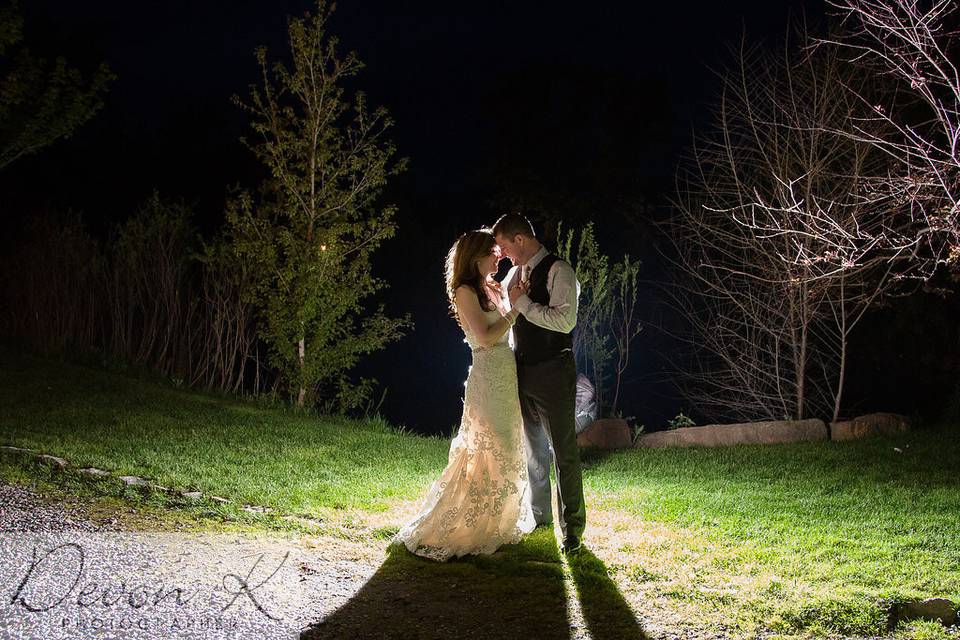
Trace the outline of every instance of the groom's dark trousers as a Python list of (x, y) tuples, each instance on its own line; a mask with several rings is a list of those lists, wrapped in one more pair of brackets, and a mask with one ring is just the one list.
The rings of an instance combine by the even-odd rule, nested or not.
[[(518, 378), (527, 454), (532, 506), (537, 523), (551, 522), (552, 518), (550, 483), (550, 464), (554, 464), (557, 480), (557, 503), (562, 515), (559, 521), (563, 535), (581, 537), (585, 526), (585, 506), (582, 487), (582, 475), (575, 429), (576, 368), (572, 352), (567, 351), (549, 360), (533, 364), (518, 363)], [(549, 450), (552, 446), (554, 457), (552, 461)]]
[[(560, 524), (563, 535), (581, 537), (585, 527), (585, 507), (582, 485), (582, 475), (575, 427), (576, 369), (572, 348), (572, 333), (562, 333), (537, 326), (521, 315), (514, 326), (514, 344), (517, 361), (520, 402), (524, 428), (532, 506), (537, 523), (552, 522), (552, 510), (550, 490), (550, 463), (554, 464), (557, 480), (558, 506), (561, 512)], [(533, 302), (549, 306), (550, 298), (547, 283), (550, 268), (559, 258), (550, 253), (538, 263), (529, 274), (527, 294)], [(554, 453), (551, 461), (550, 447)]]

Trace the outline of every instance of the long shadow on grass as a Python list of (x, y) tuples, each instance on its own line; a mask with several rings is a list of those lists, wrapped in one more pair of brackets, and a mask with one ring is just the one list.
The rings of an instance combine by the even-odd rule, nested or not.
[[(341, 638), (418, 638), (536, 639), (570, 638), (570, 632), (563, 566), (552, 530), (538, 529), (518, 545), (506, 546), (492, 556), (473, 556), (446, 563), (438, 563), (416, 557), (400, 546), (391, 547), (386, 560), (370, 580), (342, 607), (303, 632), (300, 639)], [(587, 593), (608, 595), (608, 591), (594, 589), (595, 581), (587, 581)], [(618, 626), (619, 635), (593, 636), (627, 638), (643, 636), (621, 632), (626, 626)], [(616, 611), (616, 604), (605, 611)]]
[(439, 563), (417, 557), (398, 545), (391, 546), (387, 558), (375, 574), (345, 605), (301, 634), (301, 639), (338, 638), (524, 638), (563, 638), (569, 635), (562, 565), (552, 532), (538, 529), (520, 544), (506, 546), (492, 556), (470, 556), (447, 563)]
[(625, 599), (609, 576), (607, 569), (603, 562), (584, 547), (577, 555), (570, 558), (569, 565), (585, 622), (593, 640), (638, 640), (646, 637)]

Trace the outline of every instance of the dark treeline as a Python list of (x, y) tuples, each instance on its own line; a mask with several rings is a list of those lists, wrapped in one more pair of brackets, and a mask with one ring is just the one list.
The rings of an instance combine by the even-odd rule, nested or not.
[(241, 296), (250, 279), (250, 271), (219, 242), (204, 243), (193, 224), (188, 206), (163, 200), (155, 193), (138, 211), (101, 241), (96, 238), (78, 216), (51, 214), (34, 216), (11, 243), (2, 258), (2, 332), (27, 347), (47, 355), (99, 356), (114, 362), (132, 363), (154, 370), (178, 384), (226, 392), (260, 392), (278, 380), (265, 367), (256, 335), (253, 306)]

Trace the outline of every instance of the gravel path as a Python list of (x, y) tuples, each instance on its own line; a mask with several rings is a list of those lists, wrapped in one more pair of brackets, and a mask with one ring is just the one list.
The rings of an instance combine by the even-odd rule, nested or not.
[[(498, 568), (452, 562), (449, 571), (439, 572), (427, 561), (410, 563), (404, 549), (388, 551), (384, 540), (362, 535), (354, 536), (208, 533), (192, 538), (188, 532), (131, 532), (131, 521), (109, 510), (91, 511), (89, 501), (77, 498), (47, 498), (22, 487), (0, 484), (0, 565), (29, 566), (29, 553), (10, 549), (10, 541), (45, 535), (89, 543), (91, 568), (102, 562), (111, 565), (100, 579), (104, 581), (140, 572), (151, 564), (176, 568), (175, 582), (214, 584), (230, 571), (243, 575), (246, 559), (263, 555), (266, 566), (287, 554), (288, 560), (274, 580), (274, 588), (261, 595), (282, 616), (284, 633), (253, 628), (268, 621), (251, 606), (235, 608), (232, 620), (244, 630), (190, 629), (143, 635), (127, 631), (114, 635), (74, 628), (64, 635), (41, 634), (32, 637), (97, 638), (285, 638), (392, 638), (425, 639), (455, 637), (469, 639), (557, 638), (588, 640), (598, 619), (620, 616), (620, 625), (594, 636), (626, 640), (653, 637), (669, 640), (698, 637), (689, 631), (679, 633), (648, 618), (636, 624), (626, 602), (611, 609), (609, 603), (600, 603), (586, 619), (571, 578), (558, 580), (559, 563), (530, 562), (507, 568), (512, 578), (503, 583)], [(0, 603), (0, 637), (27, 637), (10, 631), (18, 619), (10, 614), (8, 603)], [(4, 576), (0, 568), (0, 590), (15, 588), (18, 576)], [(120, 512), (136, 512), (132, 507), (119, 507)]]
[[(0, 586), (5, 594), (14, 592), (35, 559), (34, 549), (49, 550), (69, 542), (83, 548), (83, 584), (107, 584), (129, 579), (131, 584), (122, 588), (134, 591), (132, 581), (142, 579), (146, 585), (163, 585), (169, 589), (189, 585), (208, 599), (200, 609), (182, 609), (172, 612), (181, 620), (172, 627), (167, 612), (145, 615), (148, 607), (132, 616), (133, 621), (149, 621), (152, 629), (113, 628), (109, 625), (121, 624), (113, 611), (96, 616), (96, 607), (64, 608), (73, 602), (67, 600), (57, 620), (37, 622), (37, 616), (4, 602), (0, 606), (0, 639), (19, 637), (74, 638), (297, 638), (300, 631), (331, 615), (354, 596), (379, 566), (384, 552), (360, 541), (318, 536), (131, 530), (129, 515), (137, 510), (129, 507), (92, 511), (92, 502), (77, 498), (47, 498), (24, 487), (0, 484)], [(276, 569), (277, 573), (255, 592), (263, 612), (244, 594), (224, 615), (219, 610), (234, 594), (229, 576), (249, 577), (249, 583), (254, 586)], [(47, 563), (59, 570), (72, 558), (58, 558)], [(214, 619), (225, 628), (198, 628), (202, 625), (214, 625)], [(264, 612), (280, 620), (275, 623)], [(46, 598), (49, 591), (38, 591)]]
[(110, 526), (90, 521), (81, 509), (64, 502), (50, 502), (33, 492), (19, 486), (0, 484), (0, 532), (23, 532), (102, 531), (110, 530)]

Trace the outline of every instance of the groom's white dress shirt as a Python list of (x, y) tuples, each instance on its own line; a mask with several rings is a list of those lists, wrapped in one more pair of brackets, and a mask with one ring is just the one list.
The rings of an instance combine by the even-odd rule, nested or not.
[[(514, 307), (524, 315), (527, 320), (539, 327), (563, 333), (570, 333), (576, 325), (580, 284), (576, 278), (576, 274), (572, 266), (562, 260), (557, 260), (551, 266), (547, 276), (547, 290), (549, 294), (549, 305), (544, 305), (534, 302), (525, 294), (518, 298)], [(513, 266), (504, 281), (508, 283), (506, 294), (519, 276), (522, 282), (528, 281), (530, 272), (550, 253), (542, 246), (539, 251), (521, 268)]]

